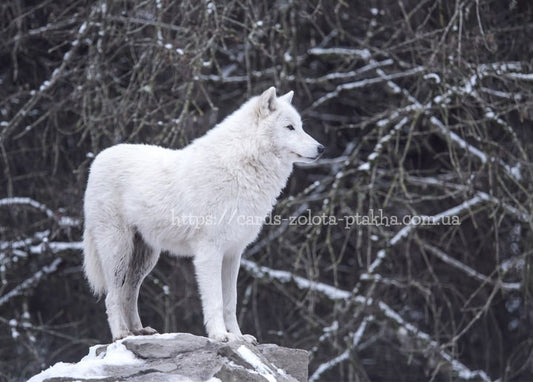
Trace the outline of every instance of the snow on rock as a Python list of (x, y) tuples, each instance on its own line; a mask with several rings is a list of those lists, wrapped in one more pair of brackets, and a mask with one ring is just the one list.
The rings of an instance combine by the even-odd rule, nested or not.
[(59, 362), (35, 376), (31, 378), (28, 382), (40, 382), (48, 379), (60, 377), (77, 378), (103, 378), (107, 377), (106, 367), (112, 366), (133, 365), (141, 365), (143, 361), (136, 358), (134, 354), (125, 347), (121, 341), (109, 345), (104, 353), (97, 354), (102, 345), (95, 345), (89, 349), (89, 354), (83, 358), (79, 363), (69, 363)]
[(288, 382), (307, 381), (308, 353), (302, 350), (285, 348), (270, 344), (253, 345), (239, 341), (227, 343), (213, 341), (207, 338), (183, 333), (171, 333), (167, 334), (146, 336), (131, 336), (108, 345), (97, 345), (90, 348), (87, 356), (77, 363), (58, 363), (31, 378), (29, 382), (64, 381), (80, 380), (87, 381), (117, 380), (124, 381), (173, 381), (180, 382), (199, 381), (214, 382), (234, 380), (251, 382), (268, 381)]
[(249, 363), (257, 372), (270, 382), (276, 382), (275, 371), (271, 369), (271, 368), (261, 361), (259, 357), (247, 347), (244, 345), (240, 345), (237, 351), (245, 361)]

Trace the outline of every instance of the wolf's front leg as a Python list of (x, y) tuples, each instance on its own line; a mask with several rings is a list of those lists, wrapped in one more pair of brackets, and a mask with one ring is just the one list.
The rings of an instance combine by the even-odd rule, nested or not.
[(223, 302), (224, 320), (226, 329), (237, 337), (237, 339), (244, 340), (250, 343), (257, 343), (257, 340), (252, 335), (242, 335), (237, 319), (236, 311), (237, 303), (237, 282), (240, 265), (240, 254), (236, 255), (226, 255), (223, 260), (222, 267), (222, 282)]
[(234, 339), (227, 331), (224, 323), (223, 310), (222, 280), (221, 276), (223, 255), (215, 247), (203, 247), (198, 250), (193, 261), (195, 268), (202, 305), (204, 318), (204, 324), (209, 338), (219, 341), (228, 341)]

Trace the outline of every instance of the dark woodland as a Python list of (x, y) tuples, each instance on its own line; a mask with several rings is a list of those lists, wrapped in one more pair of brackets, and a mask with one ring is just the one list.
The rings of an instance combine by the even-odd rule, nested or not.
[[(312, 165), (297, 165), (273, 212), (282, 224), (267, 224), (256, 242), (247, 248), (239, 277), (239, 318), (242, 329), (260, 340), (310, 351), (310, 381), (488, 381), (533, 381), (533, 13), (533, 2), (528, 0), (248, 1), (4, 0), (0, 5), (0, 381), (23, 381), (57, 361), (77, 362), (92, 345), (111, 341), (103, 301), (92, 296), (82, 271), (83, 195), (91, 161), (102, 149), (121, 142), (141, 142), (179, 149), (207, 131), (249, 98), (274, 85), (280, 94), (292, 90), (306, 130), (328, 148), (324, 156)], [(186, 332), (205, 335), (191, 261), (163, 255), (141, 289), (140, 309), (143, 322), (162, 332)]]

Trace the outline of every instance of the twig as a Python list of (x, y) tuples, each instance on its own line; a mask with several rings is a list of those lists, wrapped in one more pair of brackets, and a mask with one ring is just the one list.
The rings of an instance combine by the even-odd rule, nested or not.
[(499, 281), (493, 281), (490, 277), (480, 273), (463, 263), (457, 260), (438, 248), (426, 243), (420, 243), (424, 249), (428, 250), (431, 253), (447, 264), (450, 265), (464, 273), (473, 278), (484, 283), (489, 283), (493, 285), (499, 285), (502, 289), (509, 290), (520, 290), (522, 286), (521, 283), (511, 283)]
[(359, 326), (356, 332), (351, 335), (352, 339), (350, 347), (336, 357), (326, 362), (321, 364), (314, 372), (310, 378), (309, 382), (317, 381), (324, 372), (347, 360), (350, 360), (350, 354), (352, 349), (356, 348), (360, 341), (366, 329), (368, 322), (373, 320), (375, 318), (371, 315), (365, 317)]
[(56, 258), (53, 262), (39, 270), (35, 274), (18, 285), (6, 294), (0, 297), (0, 307), (9, 301), (13, 298), (24, 293), (28, 289), (38, 283), (43, 277), (56, 271), (59, 265), (63, 260), (60, 258)]
[[(240, 265), (248, 272), (256, 278), (262, 278), (266, 277), (284, 284), (291, 282), (302, 290), (318, 292), (332, 301), (349, 300), (361, 305), (371, 305), (376, 306), (385, 317), (399, 326), (397, 333), (400, 337), (408, 334), (419, 340), (424, 347), (433, 349), (440, 356), (441, 360), (447, 363), (453, 372), (463, 379), (468, 380), (479, 378), (486, 382), (492, 381), (484, 371), (480, 370), (472, 370), (445, 351), (439, 343), (431, 338), (428, 334), (420, 330), (413, 325), (405, 321), (397, 312), (384, 302), (361, 296), (353, 295), (349, 292), (323, 283), (309, 280), (286, 271), (274, 270), (264, 266), (260, 266), (249, 260), (243, 260)], [(341, 353), (339, 362), (345, 360)], [(423, 354), (428, 354), (426, 350)]]
[(45, 213), (47, 217), (54, 219), (61, 227), (78, 227), (81, 223), (80, 219), (67, 216), (60, 216), (45, 205), (35, 200), (28, 197), (12, 197), (0, 199), (0, 206), (27, 205), (32, 207), (40, 211)]

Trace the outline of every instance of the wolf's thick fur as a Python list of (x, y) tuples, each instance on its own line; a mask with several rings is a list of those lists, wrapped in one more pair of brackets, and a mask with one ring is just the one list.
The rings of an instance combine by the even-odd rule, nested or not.
[(173, 150), (147, 145), (118, 144), (101, 152), (92, 163), (85, 196), (84, 271), (96, 295), (106, 294), (105, 302), (112, 335), (115, 340), (131, 334), (148, 334), (156, 332), (149, 327), (143, 328), (138, 313), (137, 302), (140, 284), (155, 265), (162, 249), (178, 256), (192, 256), (200, 292), (206, 330), (210, 338), (222, 341), (241, 339), (254, 341), (253, 336), (242, 336), (236, 317), (236, 285), (241, 255), (246, 246), (258, 236), (264, 217), (269, 213), (288, 178), (296, 161), (308, 162), (317, 158), (325, 148), (303, 131), (300, 116), (291, 104), (292, 91), (278, 98), (273, 87), (250, 100), (205, 135), (181, 150)]

